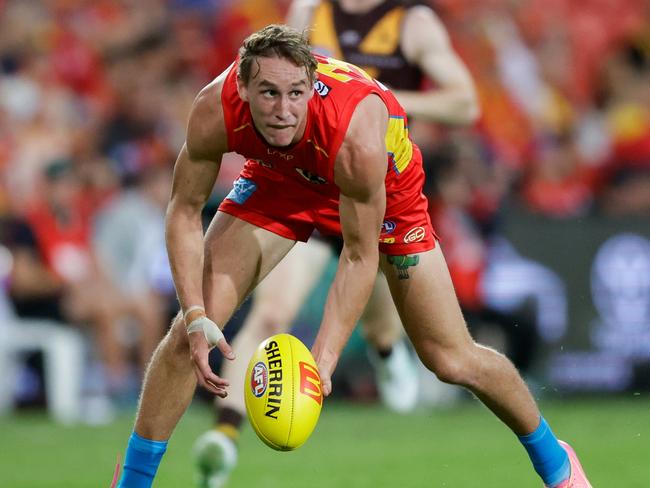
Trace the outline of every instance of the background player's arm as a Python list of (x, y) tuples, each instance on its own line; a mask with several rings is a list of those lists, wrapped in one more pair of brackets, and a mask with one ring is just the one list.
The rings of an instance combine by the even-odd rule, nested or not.
[(182, 311), (191, 306), (203, 306), (202, 279), (204, 248), (201, 212), (211, 192), (219, 171), (222, 156), (227, 150), (225, 128), (218, 98), (213, 85), (209, 85), (197, 96), (190, 116), (186, 142), (179, 155), (175, 165), (171, 196), (166, 215), (166, 242), (174, 281)]
[(331, 391), (331, 376), (342, 350), (368, 301), (378, 269), (378, 240), (386, 204), (385, 183), (387, 158), (384, 140), (388, 121), (388, 112), (380, 98), (374, 95), (366, 98), (358, 106), (348, 128), (345, 139), (337, 157), (335, 169), (335, 181), (340, 190), (340, 219), (344, 243), (335, 278), (328, 294), (321, 326), (313, 347), (314, 356), (318, 364), (323, 384), (323, 394), (328, 395)]
[(313, 16), (320, 3), (320, 0), (294, 0), (291, 5), (287, 14), (286, 24), (300, 31), (309, 28), (311, 25)]
[(469, 124), (476, 120), (480, 112), (472, 78), (466, 66), (453, 49), (447, 32), (441, 21), (430, 8), (423, 6), (410, 8), (406, 15), (402, 31), (401, 47), (407, 59), (418, 66), (436, 85), (435, 89), (424, 91), (392, 91), (409, 116), (423, 120), (456, 124)]

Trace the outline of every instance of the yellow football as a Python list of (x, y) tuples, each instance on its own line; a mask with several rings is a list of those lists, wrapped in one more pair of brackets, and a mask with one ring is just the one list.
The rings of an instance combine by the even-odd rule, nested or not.
[(265, 340), (258, 346), (249, 363), (244, 385), (246, 409), (249, 420), (259, 438), (271, 448), (282, 451), (288, 451), (298, 448), (308, 439), (317, 424), (321, 409), (323, 399), (320, 378), (316, 364), (309, 350), (298, 338), (289, 334), (277, 334)]

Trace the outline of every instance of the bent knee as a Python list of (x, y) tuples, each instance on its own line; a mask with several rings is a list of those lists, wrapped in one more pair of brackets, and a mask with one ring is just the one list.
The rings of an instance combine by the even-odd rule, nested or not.
[(418, 353), (424, 365), (437, 376), (440, 381), (451, 384), (467, 386), (472, 385), (472, 379), (475, 375), (471, 352), (473, 345), (463, 348), (448, 349), (436, 344), (430, 344), (418, 349)]
[(256, 306), (251, 310), (249, 319), (251, 323), (250, 325), (259, 329), (261, 334), (265, 337), (289, 331), (297, 313), (294, 307), (281, 304), (269, 304), (260, 304)]

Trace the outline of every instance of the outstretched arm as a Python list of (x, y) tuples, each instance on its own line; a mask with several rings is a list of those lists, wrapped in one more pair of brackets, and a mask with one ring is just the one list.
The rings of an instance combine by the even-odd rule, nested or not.
[(286, 24), (300, 31), (307, 29), (311, 26), (313, 16), (320, 3), (320, 0), (294, 0), (291, 4), (287, 15)]
[(353, 116), (335, 165), (335, 180), (340, 190), (340, 219), (344, 243), (335, 278), (329, 291), (322, 321), (312, 352), (319, 367), (324, 395), (331, 393), (331, 376), (342, 350), (361, 315), (369, 298), (378, 269), (378, 239), (386, 205), (385, 183), (387, 157), (384, 139), (388, 120), (387, 109), (379, 97), (370, 95), (360, 103)]
[(199, 384), (219, 396), (226, 396), (225, 387), (229, 384), (212, 372), (208, 364), (208, 354), (210, 346), (217, 346), (226, 358), (234, 358), (232, 351), (219, 329), (205, 314), (203, 291), (204, 242), (201, 212), (211, 192), (219, 172), (222, 155), (228, 150), (224, 124), (216, 84), (211, 84), (202, 91), (195, 101), (190, 117), (186, 142), (179, 155), (175, 165), (171, 196), (166, 215), (166, 240), (170, 263), (177, 294), (188, 330), (192, 358)]
[(423, 6), (413, 7), (407, 12), (402, 31), (401, 47), (407, 59), (418, 66), (436, 85), (434, 89), (426, 91), (392, 91), (409, 116), (424, 120), (454, 124), (470, 124), (478, 118), (480, 112), (473, 82), (470, 73), (451, 45), (447, 31), (441, 21), (430, 8)]

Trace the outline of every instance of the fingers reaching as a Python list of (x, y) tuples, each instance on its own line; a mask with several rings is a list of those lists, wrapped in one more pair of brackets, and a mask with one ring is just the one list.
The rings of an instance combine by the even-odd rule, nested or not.
[(195, 361), (195, 366), (194, 368), (198, 383), (204, 388), (222, 398), (227, 397), (227, 388), (229, 384), (228, 380), (224, 379), (213, 373), (207, 361), (203, 364), (197, 364)]
[(235, 359), (235, 355), (231, 347), (228, 343), (225, 339), (226, 338), (219, 340), (216, 345), (216, 346), (220, 351), (225, 358), (230, 360), (234, 360)]
[(324, 397), (328, 397), (332, 391), (332, 387), (331, 380), (323, 378), (321, 378), (321, 386), (322, 392)]
[[(193, 362), (195, 374), (199, 385), (214, 394), (223, 398), (228, 395), (226, 390), (229, 385), (228, 380), (220, 377), (214, 373), (210, 367), (208, 358), (209, 354), (209, 347), (203, 334), (193, 333), (190, 336), (191, 357)], [(226, 344), (229, 349), (231, 347)]]

